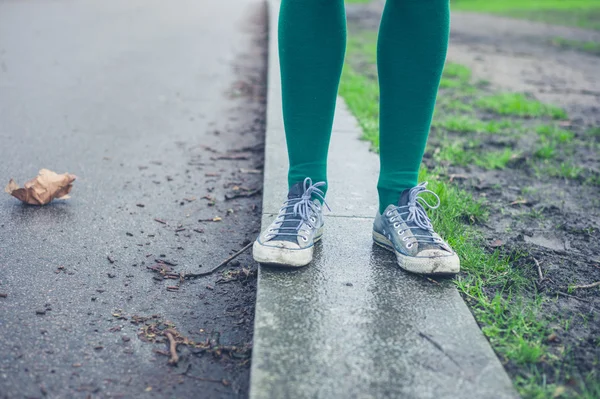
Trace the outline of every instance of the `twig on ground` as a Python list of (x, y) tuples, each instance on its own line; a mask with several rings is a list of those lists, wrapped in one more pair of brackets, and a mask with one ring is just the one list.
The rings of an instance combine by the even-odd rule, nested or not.
[(585, 285), (577, 285), (569, 287), (569, 288), (574, 289), (588, 289), (600, 286), (600, 281)]
[(218, 265), (212, 269), (208, 271), (200, 273), (187, 273), (182, 276), (186, 279), (202, 277), (213, 273), (217, 270), (226, 265), (231, 261), (251, 247), (254, 243), (250, 242), (240, 250), (232, 255), (228, 258), (223, 261)]
[(171, 357), (170, 356), (169, 364), (174, 365), (178, 364), (179, 358), (177, 352), (177, 343), (175, 339), (171, 330), (166, 330), (165, 334), (169, 341), (169, 349)]
[(4, 293), (0, 293), (0, 298), (7, 298), (8, 294)]
[(540, 283), (544, 281), (544, 277), (542, 271), (539, 261), (535, 258), (533, 258), (536, 264), (539, 277), (539, 281)]
[(257, 190), (241, 191), (229, 194), (225, 194), (225, 200), (231, 200), (236, 198), (245, 197), (251, 197), (258, 194), (262, 191), (261, 189), (255, 189)]
[(440, 282), (437, 281), (429, 277), (426, 277), (425, 276), (426, 280), (439, 286), (441, 286)]
[(589, 301), (579, 297), (565, 293), (560, 291), (556, 291), (557, 294), (562, 296), (575, 299), (582, 302), (589, 303)]
[(219, 383), (223, 384), (223, 380), (219, 380), (213, 379), (205, 378), (194, 376), (187, 374), (180, 374), (186, 377), (191, 378), (197, 380), (209, 382)]

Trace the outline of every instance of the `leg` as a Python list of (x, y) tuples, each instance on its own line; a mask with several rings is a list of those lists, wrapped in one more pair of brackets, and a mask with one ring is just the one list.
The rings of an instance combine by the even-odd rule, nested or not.
[(387, 0), (380, 27), (378, 42), (378, 70), (380, 86), (380, 158), (381, 166), (378, 188), (381, 213), (389, 204), (397, 204), (401, 191), (416, 186), (421, 162), (428, 136), (438, 88), (446, 56), (449, 32), (449, 0)]
[(312, 260), (314, 247), (321, 237), (323, 230), (322, 207), (325, 203), (327, 153), (329, 145), (339, 81), (344, 57), (346, 36), (344, 0), (282, 0), (279, 21), (279, 50), (282, 86), (283, 113), (290, 168), (288, 174), (289, 192), (276, 218), (259, 236), (253, 246), (253, 256), (257, 262), (279, 266), (296, 267), (307, 265)]
[(282, 0), (279, 19), (279, 47), (282, 88), (283, 114), (290, 166), (288, 177), (289, 187), (309, 177), (315, 182), (326, 181), (326, 172), (327, 156), (339, 83), (345, 50), (346, 34), (345, 12), (343, 0)]
[[(373, 237), (376, 243), (394, 252), (400, 267), (411, 272), (426, 274), (456, 274), (460, 269), (460, 261), (457, 255), (443, 239), (436, 233), (426, 212), (426, 207), (436, 208), (440, 205), (436, 194), (426, 189), (426, 184), (417, 185), (418, 174), (429, 131), (439, 84), (447, 51), (449, 27), (449, 0), (387, 0), (380, 28), (378, 43), (378, 67), (380, 87), (380, 157), (381, 167), (378, 185), (380, 209), (374, 223)], [(432, 204), (419, 196), (422, 195), (437, 197), (438, 203)]]

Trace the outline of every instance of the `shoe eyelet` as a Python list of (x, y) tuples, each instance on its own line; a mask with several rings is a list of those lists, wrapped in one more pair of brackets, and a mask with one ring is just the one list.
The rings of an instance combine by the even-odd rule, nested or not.
[(409, 237), (406, 237), (402, 238), (402, 241), (406, 242), (407, 241)]
[(300, 236), (301, 238), (304, 242), (308, 242), (308, 238), (303, 236)]
[(411, 249), (413, 247), (413, 243), (410, 243), (407, 245), (406, 246), (407, 249)]
[(393, 217), (388, 220), (391, 222), (395, 222), (396, 218), (396, 216)]
[(398, 235), (402, 236), (403, 235), (404, 235), (405, 230), (400, 230), (402, 231), (398, 231)]
[(316, 223), (316, 218), (312, 217), (310, 219), (311, 222)]
[(398, 228), (400, 225), (400, 223), (398, 222), (394, 223), (393, 226), (394, 228)]
[(391, 215), (392, 217), (392, 211), (388, 211), (387, 213), (386, 211), (386, 216), (390, 217)]

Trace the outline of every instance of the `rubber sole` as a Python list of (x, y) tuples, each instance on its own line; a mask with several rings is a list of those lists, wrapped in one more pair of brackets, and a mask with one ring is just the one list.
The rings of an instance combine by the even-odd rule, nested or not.
[(403, 269), (413, 273), (420, 274), (442, 276), (451, 276), (457, 274), (460, 270), (460, 260), (456, 254), (446, 256), (434, 257), (414, 257), (405, 255), (397, 251), (390, 240), (382, 234), (373, 231), (373, 241), (379, 246), (395, 253), (398, 265)]
[(253, 259), (265, 266), (289, 268), (295, 268), (307, 266), (313, 260), (314, 246), (322, 239), (322, 229), (320, 229), (314, 239), (313, 245), (304, 249), (292, 249), (280, 247), (262, 245), (257, 241), (254, 242), (253, 247)]

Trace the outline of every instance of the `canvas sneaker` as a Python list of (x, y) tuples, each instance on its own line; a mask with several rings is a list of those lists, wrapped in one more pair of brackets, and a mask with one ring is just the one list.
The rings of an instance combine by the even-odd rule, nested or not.
[[(439, 198), (432, 190), (425, 189), (428, 183), (424, 182), (401, 193), (398, 205), (390, 204), (382, 214), (377, 214), (373, 229), (373, 238), (375, 243), (395, 253), (398, 265), (408, 271), (421, 274), (450, 275), (458, 273), (460, 269), (460, 262), (458, 256), (442, 238), (436, 233), (426, 212), (424, 206), (433, 209), (438, 208), (440, 204)], [(426, 193), (433, 195), (437, 200), (437, 204), (431, 205), (420, 195)]]
[(288, 267), (303, 267), (312, 261), (315, 243), (319, 241), (323, 232), (323, 219), (321, 202), (326, 206), (323, 191), (318, 188), (324, 186), (326, 182), (320, 182), (313, 184), (311, 178), (307, 178), (302, 182), (297, 183), (290, 188), (287, 199), (279, 211), (278, 215), (270, 225), (262, 232), (253, 245), (253, 257), (258, 262), (264, 264)]

